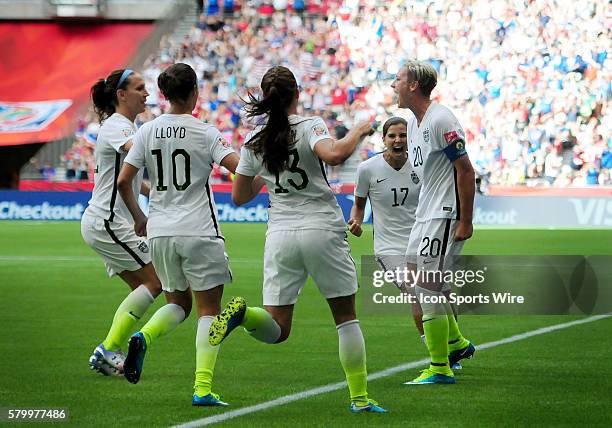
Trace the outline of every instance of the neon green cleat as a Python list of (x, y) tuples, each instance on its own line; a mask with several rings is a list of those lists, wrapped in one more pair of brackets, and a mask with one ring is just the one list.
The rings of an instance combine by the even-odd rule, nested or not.
[(436, 384), (455, 384), (455, 379), (452, 371), (448, 370), (448, 374), (435, 373), (428, 368), (423, 370), (419, 376), (413, 380), (408, 382), (403, 383), (406, 385), (413, 385)]
[(213, 346), (217, 346), (237, 327), (242, 323), (247, 307), (245, 299), (241, 297), (235, 297), (230, 300), (221, 314), (217, 315), (211, 325), (209, 332), (209, 343)]

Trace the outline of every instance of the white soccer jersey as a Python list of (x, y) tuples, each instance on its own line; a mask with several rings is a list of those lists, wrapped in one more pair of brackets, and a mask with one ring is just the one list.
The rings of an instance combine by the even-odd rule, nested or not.
[(421, 180), (408, 159), (400, 170), (396, 170), (389, 165), (381, 153), (361, 163), (358, 168), (355, 195), (362, 198), (369, 197), (372, 208), (374, 228), (374, 251), (376, 255), (401, 255), (405, 253), (412, 227), (415, 221), (415, 216), (421, 184)]
[(308, 118), (292, 115), (289, 117), (294, 144), (290, 147), (289, 168), (276, 176), (265, 169), (261, 158), (253, 153), (247, 146), (252, 133), (246, 138), (247, 143), (243, 146), (237, 172), (246, 176), (261, 176), (265, 181), (270, 200), (268, 231), (304, 229), (346, 230), (344, 218), (335, 196), (328, 184), (323, 161), (312, 151), (317, 142), (331, 137), (323, 120), (319, 117)]
[(165, 114), (143, 125), (133, 137), (134, 144), (125, 161), (138, 168), (147, 167), (151, 184), (147, 237), (152, 238), (164, 236), (222, 236), (218, 223), (218, 215), (208, 180), (214, 163), (220, 164), (225, 157), (234, 152), (218, 130), (188, 114), (179, 115)]
[[(102, 218), (111, 222), (116, 221), (126, 221), (132, 224), (132, 217), (117, 191), (117, 177), (127, 154), (121, 148), (126, 142), (132, 138), (137, 129), (134, 123), (120, 113), (115, 113), (103, 122), (98, 134), (95, 151), (96, 168), (94, 174), (94, 186), (87, 210), (88, 214)], [(142, 181), (142, 172), (139, 172), (133, 183), (134, 194), (139, 195)]]
[(414, 117), (408, 121), (409, 150), (409, 159), (418, 175), (423, 179), (416, 216), (416, 221), (424, 221), (436, 218), (447, 218), (458, 219), (460, 211), (455, 169), (453, 163), (458, 158), (466, 154), (465, 147), (465, 134), (459, 122), (449, 109), (432, 101), (419, 127)]

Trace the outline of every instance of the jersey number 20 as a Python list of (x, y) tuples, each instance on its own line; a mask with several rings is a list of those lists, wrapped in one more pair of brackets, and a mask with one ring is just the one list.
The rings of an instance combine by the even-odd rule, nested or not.
[[(177, 149), (172, 152), (171, 156), (172, 160), (173, 186), (179, 191), (184, 191), (191, 184), (190, 171), (190, 155), (183, 149)], [(152, 154), (156, 157), (157, 171), (157, 177), (158, 177), (156, 189), (158, 191), (165, 191), (169, 188), (164, 183), (162, 153), (161, 149), (153, 149)], [(177, 159), (180, 155), (183, 159), (184, 171), (184, 182), (180, 184), (178, 183), (177, 172)]]

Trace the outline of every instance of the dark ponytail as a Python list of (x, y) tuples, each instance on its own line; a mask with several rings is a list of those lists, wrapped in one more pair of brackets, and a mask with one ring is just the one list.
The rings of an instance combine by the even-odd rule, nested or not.
[(277, 66), (269, 69), (263, 77), (261, 87), (263, 94), (263, 98), (259, 100), (249, 92), (249, 100), (246, 107), (247, 117), (267, 116), (267, 121), (265, 125), (249, 142), (248, 146), (257, 155), (261, 155), (264, 167), (273, 174), (279, 174), (288, 168), (290, 146), (294, 144), (291, 135), (291, 128), (287, 111), (291, 105), (298, 91), (297, 83), (293, 74), (287, 67)]
[(116, 92), (119, 89), (126, 89), (129, 83), (129, 78), (125, 78), (119, 86), (120, 78), (126, 69), (114, 70), (106, 79), (99, 79), (91, 88), (90, 92), (95, 111), (98, 116), (100, 122), (102, 122), (111, 115), (114, 114), (118, 103)]

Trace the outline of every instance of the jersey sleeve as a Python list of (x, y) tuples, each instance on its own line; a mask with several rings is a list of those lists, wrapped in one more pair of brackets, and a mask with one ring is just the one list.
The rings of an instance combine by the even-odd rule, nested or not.
[(325, 123), (322, 118), (316, 117), (309, 125), (306, 129), (305, 133), (305, 137), (308, 141), (309, 145), (314, 152), (315, 144), (322, 140), (331, 138), (329, 131)]
[(435, 136), (434, 141), (434, 150), (439, 150), (444, 152), (448, 159), (452, 162), (467, 154), (465, 147), (465, 134), (461, 126), (452, 113), (449, 112), (441, 117), (436, 121), (434, 132)]
[(130, 127), (126, 124), (118, 124), (114, 132), (108, 133), (112, 135), (107, 135), (107, 141), (112, 148), (119, 153), (123, 153), (122, 146), (128, 141), (133, 138), (135, 134), (134, 129)]
[(370, 179), (369, 175), (368, 170), (365, 166), (365, 162), (358, 165), (357, 173), (356, 184), (354, 193), (356, 197), (367, 198), (369, 191), (370, 183)]
[(257, 175), (254, 164), (254, 159), (252, 151), (243, 145), (241, 149), (240, 160), (238, 165), (236, 169), (236, 173), (241, 175), (253, 177)]
[(124, 161), (126, 163), (128, 163), (139, 169), (143, 168), (145, 165), (145, 146), (146, 138), (144, 135), (145, 129), (141, 128), (132, 138), (133, 143), (132, 147), (129, 151)]
[(224, 138), (220, 131), (213, 127), (212, 136), (212, 143), (210, 147), (210, 152), (213, 160), (216, 164), (220, 165), (223, 159), (230, 154), (235, 153), (234, 149), (232, 148), (230, 143)]

